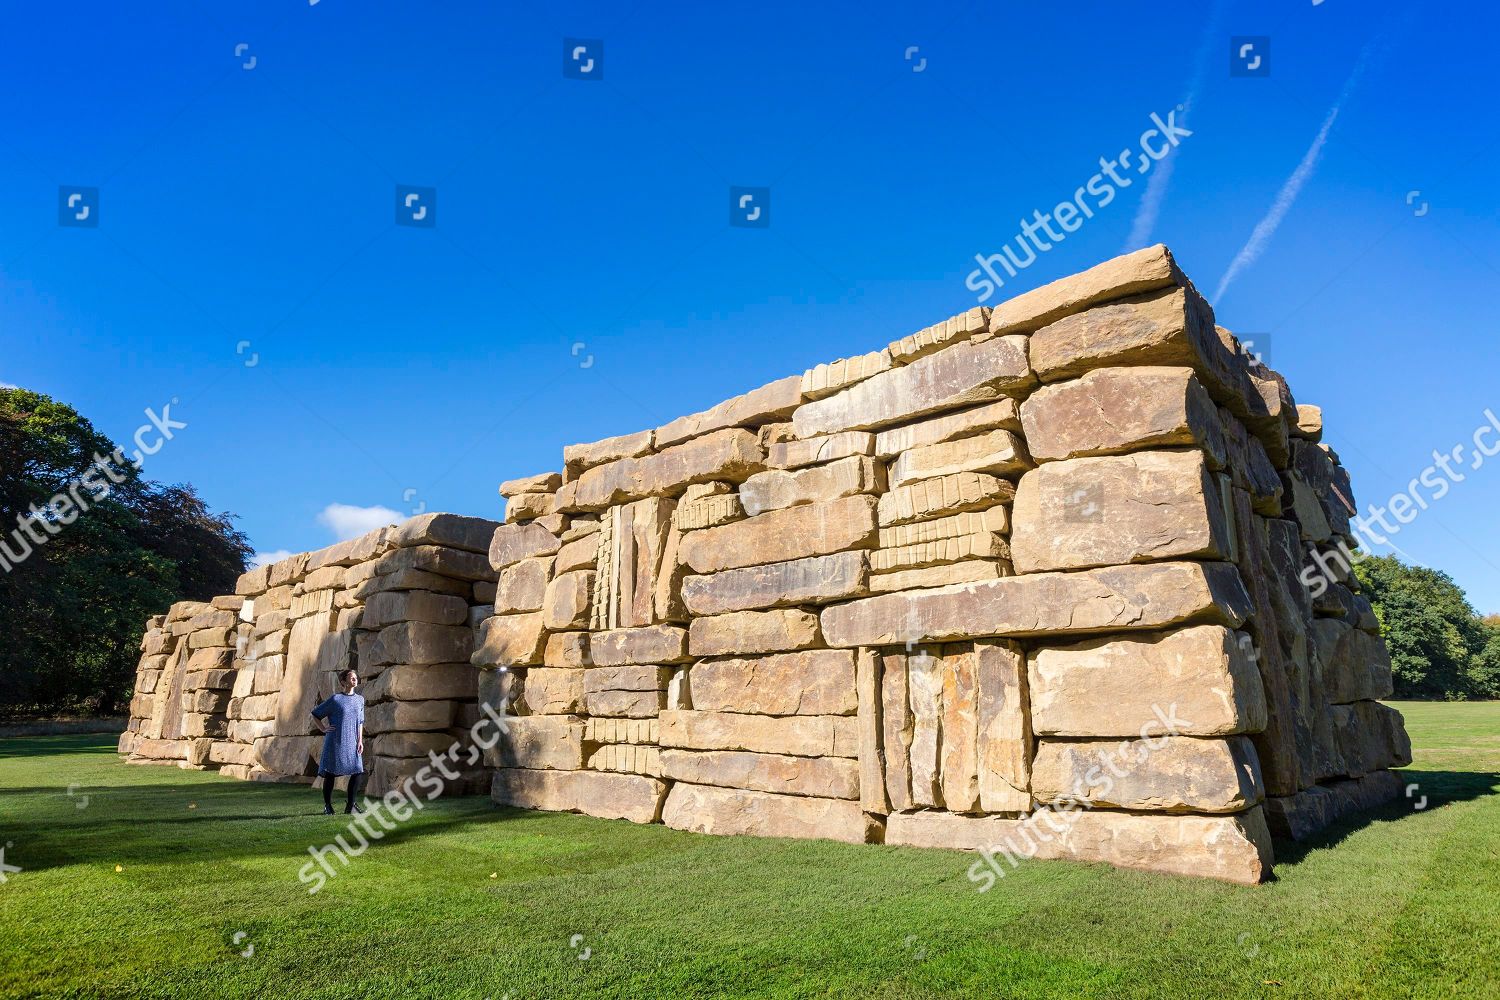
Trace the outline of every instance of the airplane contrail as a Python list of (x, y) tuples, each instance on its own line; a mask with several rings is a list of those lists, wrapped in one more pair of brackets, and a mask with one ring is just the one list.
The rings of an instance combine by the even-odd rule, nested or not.
[[(1156, 166), (1149, 178), (1123, 250), (1129, 252), (1146, 246), (1162, 209), (1178, 151), (1175, 145)], [(1203, 87), (1209, 57), (1227, 6), (1227, 0), (1217, 0), (1206, 25), (1197, 50), (1187, 95), (1183, 102), (1181, 115), (1185, 126), (1188, 122), (1194, 105)]]
[(1268, 212), (1255, 227), (1249, 239), (1233, 260), (1221, 280), (1213, 297), (1214, 302), (1218, 302), (1234, 279), (1259, 258), (1314, 171), (1335, 122), (1365, 69), (1374, 45), (1370, 43), (1363, 51), (1354, 69), (1300, 162), (1282, 186)]

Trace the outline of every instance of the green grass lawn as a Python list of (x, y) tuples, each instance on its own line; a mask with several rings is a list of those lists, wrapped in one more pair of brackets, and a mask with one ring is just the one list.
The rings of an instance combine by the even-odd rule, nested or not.
[(497, 809), (482, 798), (439, 802), (379, 842), (314, 896), (296, 878), (309, 848), (343, 829), (308, 788), (245, 783), (173, 768), (125, 765), (101, 736), (36, 737), (0, 741), (0, 837), (9, 879), (0, 888), (0, 994), (7, 996), (154, 997), (852, 997), (1481, 997), (1500, 992), (1500, 704), (1401, 704), (1416, 748), (1412, 798), (1335, 828), (1313, 845), (1278, 844), (1277, 880), (1252, 888), (1061, 862), (1025, 862), (984, 895), (964, 876), (973, 857), (953, 852), (703, 836), (584, 817)]

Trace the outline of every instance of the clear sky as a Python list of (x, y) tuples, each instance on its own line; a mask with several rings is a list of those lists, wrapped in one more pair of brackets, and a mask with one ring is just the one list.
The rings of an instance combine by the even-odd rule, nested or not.
[[(560, 466), (562, 445), (650, 427), (819, 362), (870, 350), (977, 303), (966, 277), (1038, 210), (1051, 211), (1169, 112), (1193, 134), (993, 295), (992, 303), (1145, 243), (1167, 242), (1226, 324), (1288, 376), (1299, 400), (1324, 406), (1328, 440), (1351, 470), (1360, 503), (1385, 502), (1500, 410), (1494, 353), (1497, 276), (1495, 5), (1317, 1), (1128, 3), (400, 3), (345, 0), (61, 5), (0, 1), (0, 379), (64, 399), (120, 441), (173, 398), (171, 418), (188, 424), (144, 468), (152, 479), (193, 482), (214, 507), (234, 511), (260, 552), (318, 547), (363, 523), (358, 508), (449, 510), (500, 517), (499, 481)], [(1500, 611), (1500, 457), (1471, 470), (1392, 539), (1411, 560), (1451, 572), (1482, 611)], [(769, 227), (731, 227), (730, 187), (770, 187)], [(396, 225), (397, 184), (437, 189), (431, 227)], [(565, 38), (603, 42), (590, 74), (565, 78)], [(98, 188), (87, 227), (59, 225), (72, 186)], [(1267, 38), (1238, 59), (1232, 38)]]

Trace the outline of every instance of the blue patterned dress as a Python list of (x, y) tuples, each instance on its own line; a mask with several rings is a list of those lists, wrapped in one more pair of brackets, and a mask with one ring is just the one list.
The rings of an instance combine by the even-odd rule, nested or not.
[(319, 768), (320, 775), (347, 775), (364, 773), (362, 755), (358, 752), (359, 734), (365, 718), (365, 698), (356, 694), (336, 693), (311, 711), (315, 718), (329, 720), (330, 728), (325, 737)]

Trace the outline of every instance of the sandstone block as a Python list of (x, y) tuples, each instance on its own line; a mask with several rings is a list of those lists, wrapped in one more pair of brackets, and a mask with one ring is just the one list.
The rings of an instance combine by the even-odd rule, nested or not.
[(997, 429), (1020, 431), (1022, 426), (1016, 400), (1012, 398), (1003, 398), (997, 401), (881, 431), (875, 435), (874, 455), (883, 458), (889, 458), (911, 449), (940, 443), (970, 436)]
[(867, 554), (858, 550), (727, 571), (705, 576), (688, 576), (683, 583), (684, 601), (689, 611), (697, 615), (713, 615), (729, 612), (836, 600), (868, 593), (869, 566)]
[(475, 696), (478, 680), (476, 669), (468, 662), (447, 664), (404, 664), (391, 666), (381, 672), (360, 691), (370, 703), (387, 700), (409, 701), (445, 699), (467, 700)]
[(631, 665), (616, 667), (597, 667), (582, 671), (585, 692), (590, 693), (605, 691), (665, 691), (672, 668), (650, 665)]
[(568, 445), (564, 449), (564, 461), (569, 480), (576, 479), (585, 469), (622, 459), (639, 457), (649, 454), (653, 448), (653, 431), (647, 430), (631, 434), (616, 436), (585, 444)]
[(466, 621), (469, 605), (463, 598), (424, 591), (392, 591), (375, 594), (365, 604), (360, 626), (370, 629), (378, 629), (395, 624), (408, 621), (445, 625), (455, 625)]
[(850, 431), (803, 440), (788, 441), (770, 445), (768, 449), (767, 465), (774, 469), (794, 469), (817, 464), (827, 463), (854, 456), (868, 456), (873, 454), (875, 436), (867, 432)]
[(658, 450), (721, 429), (739, 427), (755, 427), (788, 417), (801, 403), (802, 375), (787, 377), (726, 401), (708, 410), (679, 418), (655, 430), (655, 443)]
[(745, 512), (739, 496), (735, 494), (714, 494), (687, 500), (680, 504), (677, 513), (677, 524), (681, 530), (688, 531), (719, 526), (745, 518)]
[(489, 564), (495, 570), (499, 571), (527, 559), (553, 555), (558, 552), (561, 542), (555, 535), (538, 524), (530, 523), (509, 523), (496, 528), (488, 553)]
[(1321, 407), (1309, 404), (1299, 404), (1296, 408), (1296, 431), (1298, 436), (1316, 443), (1321, 440), (1323, 429), (1323, 423)]
[(573, 771), (502, 768), (494, 773), (490, 796), (499, 804), (540, 810), (578, 812), (602, 818), (623, 819), (638, 823), (652, 823), (660, 819), (666, 784), (651, 777), (582, 770)]
[(661, 713), (659, 737), (661, 746), (699, 750), (731, 750), (815, 757), (858, 757), (858, 739), (856, 719), (845, 716), (795, 716), (782, 718), (728, 713), (665, 710)]
[(643, 719), (657, 717), (664, 707), (666, 699), (665, 690), (637, 691), (610, 690), (606, 691), (586, 692), (585, 697), (585, 708), (591, 716)]
[(589, 632), (570, 632), (549, 634), (546, 640), (543, 661), (546, 667), (575, 669), (587, 666), (592, 663), (589, 651)]
[(559, 509), (596, 510), (650, 496), (671, 496), (690, 484), (717, 481), (739, 482), (764, 468), (764, 451), (753, 431), (731, 428), (713, 432), (644, 457), (621, 459), (586, 470), (576, 481), (565, 486), (559, 495)]
[(1217, 559), (1232, 558), (1231, 533), (1218, 486), (1201, 453), (1161, 451), (1069, 460), (1045, 464), (1023, 476), (1013, 506), (1012, 559), (1019, 573), (1116, 565), (1182, 557)]
[(877, 535), (875, 511), (878, 501), (871, 496), (851, 496), (825, 503), (776, 510), (739, 522), (687, 534), (681, 542), (681, 560), (699, 574), (834, 553), (850, 549), (873, 547)]
[[(375, 575), (363, 580), (354, 587), (353, 596), (356, 600), (368, 600), (372, 595), (390, 591), (420, 590), (459, 596), (466, 596), (473, 586), (478, 586), (481, 581), (470, 581), (445, 577), (428, 571), (415, 569), (404, 569), (385, 574)], [(282, 612), (269, 612), (258, 615), (255, 629), (259, 631), (264, 627), (262, 623), (268, 614), (278, 614)]]
[(267, 770), (280, 775), (303, 776), (314, 773), (321, 750), (322, 737), (299, 736), (274, 736), (256, 740), (254, 744), (255, 763)]
[(590, 620), (590, 602), (594, 587), (595, 574), (591, 569), (563, 574), (554, 578), (547, 586), (543, 604), (543, 626), (549, 630), (563, 631), (588, 627)]
[(368, 706), (366, 712), (366, 732), (376, 734), (397, 731), (421, 731), (446, 730), (452, 726), (455, 712), (455, 702), (451, 700), (431, 700), (427, 701), (393, 701)]
[(823, 400), (805, 403), (792, 415), (798, 438), (807, 438), (849, 430), (871, 430), (966, 405), (995, 400), (1032, 386), (1035, 378), (1027, 361), (1026, 338), (1003, 337), (978, 344), (964, 342), (872, 377)]
[(899, 455), (890, 466), (890, 479), (892, 486), (899, 487), (918, 481), (970, 472), (991, 474), (998, 477), (1013, 476), (1027, 469), (1031, 464), (1021, 439), (1011, 431), (1001, 429), (946, 442), (916, 447)]
[(1070, 381), (1044, 386), (1031, 395), (1020, 409), (1027, 445), (1034, 460), (1041, 462), (1175, 446), (1197, 447), (1207, 453), (1214, 468), (1223, 468), (1227, 455), (1217, 407), (1189, 367), (1099, 368)]
[(584, 763), (583, 720), (571, 715), (535, 715), (506, 718), (506, 730), (490, 753), (486, 762), (496, 767), (570, 771), (580, 769)]
[(1187, 283), (1167, 247), (1159, 244), (1112, 259), (1081, 273), (1060, 279), (1012, 298), (995, 306), (991, 313), (990, 332), (996, 336), (1036, 331), (1061, 318), (1099, 303)]
[(739, 498), (746, 512), (750, 516), (806, 504), (819, 504), (859, 494), (886, 492), (886, 479), (884, 466), (867, 457), (852, 456), (834, 462), (793, 471), (774, 469), (751, 476), (740, 488)]
[(942, 676), (943, 693), (942, 718), (941, 779), (943, 804), (952, 812), (978, 812), (980, 803), (979, 769), (977, 661), (971, 645), (945, 648)]
[(392, 625), (380, 630), (369, 650), (367, 665), (398, 663), (422, 664), (437, 663), (450, 663), (469, 660), (474, 651), (473, 633), (467, 626), (453, 625), (438, 625), (421, 621), (411, 621)]
[(1013, 642), (974, 642), (975, 675), (977, 683), (977, 730), (979, 807), (985, 812), (1021, 812), (1029, 810), (1033, 745), (1025, 656)]
[(826, 398), (844, 388), (891, 369), (895, 364), (888, 349), (815, 366), (802, 376), (801, 387), (803, 398), (810, 400)]
[(693, 619), (689, 626), (689, 655), (699, 657), (733, 654), (748, 655), (804, 649), (821, 645), (817, 615), (792, 608), (768, 611), (746, 611)]
[(991, 508), (998, 504), (1010, 502), (1015, 495), (1015, 485), (1009, 482), (983, 473), (959, 473), (897, 487), (880, 497), (877, 512), (880, 527), (889, 527), (965, 512)]
[(973, 560), (1009, 560), (1011, 555), (1009, 545), (1000, 536), (987, 532), (979, 534), (949, 538), (886, 549), (878, 549), (871, 553), (871, 572), (883, 573), (898, 570), (908, 570)]
[(541, 611), (551, 571), (552, 559), (548, 557), (537, 557), (522, 560), (500, 570), (496, 598), (496, 606), (500, 613)]
[(997, 579), (1011, 574), (1007, 565), (993, 560), (975, 559), (913, 569), (904, 569), (870, 574), (869, 589), (876, 594), (908, 590), (933, 588), (957, 584)]
[(450, 734), (443, 732), (390, 732), (371, 739), (371, 746), (374, 752), (383, 757), (410, 758), (427, 758), (430, 753), (445, 754), (454, 743), (454, 739)]
[(854, 843), (868, 843), (875, 837), (877, 829), (861, 810), (857, 802), (714, 787), (677, 782), (668, 791), (662, 822), (673, 829), (712, 834), (831, 839)]
[(747, 713), (780, 716), (803, 715), (846, 715), (854, 713), (857, 707), (853, 652), (846, 650), (808, 650), (799, 652), (778, 653), (758, 657), (700, 661), (691, 668), (692, 697), (695, 708), (702, 711)]
[(1164, 633), (1128, 638), (1093, 639), (1064, 646), (1040, 648), (1031, 655), (1028, 672), (1032, 727), (1037, 734), (1083, 737), (1127, 737), (1139, 735), (1143, 726), (1159, 724), (1162, 714), (1169, 714), (1179, 735), (1212, 736), (1259, 732), (1266, 726), (1267, 710), (1262, 682), (1249, 636), (1218, 625), (1199, 625)]
[(730, 751), (697, 752), (669, 749), (661, 751), (661, 777), (686, 783), (784, 794), (839, 799), (856, 799), (859, 794), (859, 775), (855, 762), (841, 758), (814, 758)]
[(522, 699), (530, 715), (569, 715), (582, 711), (584, 699), (583, 670), (534, 667), (527, 670), (522, 691)]
[(1040, 739), (1032, 766), (1032, 791), (1040, 803), (1055, 803), (1066, 797), (1091, 807), (1184, 813), (1238, 813), (1260, 802), (1263, 796), (1258, 759), (1248, 738), (1209, 739), (1181, 736), (1161, 736), (1123, 741), (1062, 742)]
[(687, 629), (669, 625), (656, 625), (637, 628), (611, 630), (593, 633), (590, 640), (590, 651), (593, 664), (599, 666), (621, 666), (635, 664), (666, 664), (686, 661), (690, 658), (687, 653)]
[(1336, 619), (1320, 618), (1313, 623), (1312, 632), (1324, 692), (1328, 703), (1340, 704), (1391, 697), (1393, 686), (1390, 658), (1383, 640)]
[(858, 792), (862, 808), (865, 812), (883, 815), (891, 811), (885, 785), (884, 722), (882, 711), (881, 656), (874, 649), (861, 649), (857, 651), (856, 667), (858, 759)]
[(548, 493), (523, 493), (507, 498), (505, 517), (507, 523), (530, 521), (545, 517), (554, 512), (557, 500), (556, 495)]
[(910, 762), (911, 794), (914, 805), (927, 807), (944, 805), (941, 782), (941, 758), (943, 711), (943, 664), (940, 647), (917, 649), (907, 660), (908, 699), (912, 716), (912, 738), (907, 754)]
[(896, 364), (908, 364), (917, 359), (939, 351), (950, 344), (965, 340), (977, 334), (989, 332), (990, 307), (980, 306), (972, 308), (941, 323), (935, 324), (892, 343), (887, 349)]
[(502, 497), (509, 498), (529, 493), (554, 493), (562, 484), (562, 476), (554, 471), (516, 478), (501, 483), (498, 492)]
[(912, 592), (881, 595), (827, 608), (820, 615), (825, 640), (831, 647), (874, 646), (963, 639), (984, 636), (1022, 636), (1157, 629), (1187, 621), (1239, 626), (1249, 614), (1249, 600), (1235, 567), (1228, 563), (1170, 562), (1104, 568), (1080, 572), (1034, 574)]
[(482, 625), (478, 647), (470, 658), (474, 665), (480, 667), (506, 667), (534, 665), (541, 661), (547, 635), (540, 612), (491, 617)]
[[(494, 579), (495, 573), (486, 557), (479, 554), (449, 547), (432, 545), (418, 545), (393, 550), (380, 557), (374, 568), (380, 575), (414, 569), (471, 582)], [(496, 528), (497, 538), (507, 526)]]
[[(487, 553), (494, 531), (500, 525), (491, 520), (448, 513), (427, 513), (410, 519), (388, 530), (385, 541), (396, 546), (434, 545), (460, 549), (481, 554)], [(363, 553), (350, 553), (361, 555), (360, 561), (367, 556)]]

